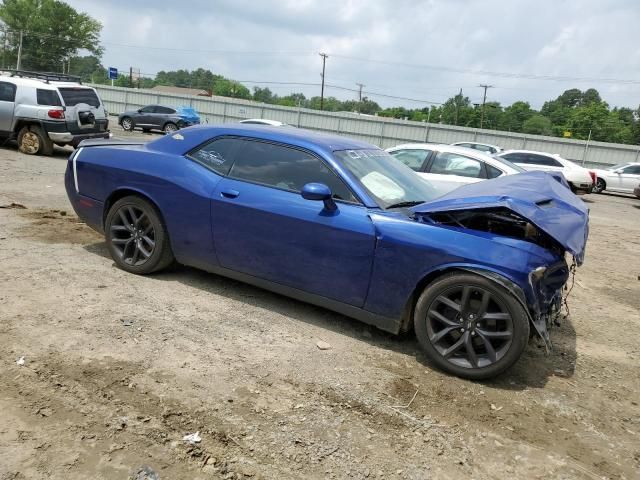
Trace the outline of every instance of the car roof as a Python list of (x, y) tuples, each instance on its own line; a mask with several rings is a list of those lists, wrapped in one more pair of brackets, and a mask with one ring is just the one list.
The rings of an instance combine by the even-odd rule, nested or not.
[[(201, 144), (214, 137), (227, 135), (232, 136), (243, 136), (292, 145), (318, 152), (319, 151), (327, 153), (340, 150), (379, 149), (378, 147), (361, 141), (341, 136), (322, 133), (305, 129), (291, 128), (292, 129), (265, 125), (235, 123), (231, 124), (211, 125), (202, 125), (185, 128), (172, 135), (167, 135), (149, 143), (149, 148), (164, 150), (176, 153), (182, 153)], [(175, 142), (176, 138), (183, 142)]]
[(287, 125), (283, 122), (275, 120), (264, 119), (252, 118), (248, 118), (250, 119), (246, 119), (240, 120), (239, 124), (240, 123), (252, 123), (266, 125), (278, 126), (282, 126)]
[(485, 143), (472, 141), (462, 141), (460, 142), (456, 142), (450, 145), (458, 146), (462, 144), (480, 145), (484, 146), (491, 147), (501, 150), (503, 149), (497, 145)]

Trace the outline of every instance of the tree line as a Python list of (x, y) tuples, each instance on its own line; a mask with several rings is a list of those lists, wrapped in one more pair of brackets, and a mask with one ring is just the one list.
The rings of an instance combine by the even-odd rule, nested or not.
[[(505, 107), (498, 102), (487, 102), (484, 106), (472, 103), (461, 91), (441, 104), (412, 109), (401, 107), (384, 108), (369, 98), (342, 101), (332, 96), (325, 97), (322, 103), (323, 109), (329, 111), (342, 111), (442, 124), (479, 128), (481, 123), (487, 129), (609, 142), (633, 144), (640, 144), (640, 108), (610, 107), (593, 87), (585, 91), (573, 87), (552, 100), (545, 102), (540, 110), (533, 109), (527, 101), (517, 101)], [(101, 23), (86, 14), (79, 12), (60, 0), (1, 0), (0, 9), (1, 68), (15, 68), (21, 35), (22, 39), (21, 68), (27, 70), (61, 72), (79, 76), (85, 82), (109, 85), (108, 72), (101, 62), (103, 50), (99, 43)], [(241, 83), (202, 68), (194, 70), (159, 71), (153, 78), (144, 75), (132, 82), (128, 72), (121, 72), (114, 84), (122, 87), (151, 88), (157, 85), (164, 85), (202, 89), (214, 95), (252, 100), (269, 104), (316, 109), (321, 107), (320, 96), (307, 97), (302, 93), (279, 95), (266, 88), (255, 86), (251, 89)], [(90, 55), (78, 55), (83, 50)]]

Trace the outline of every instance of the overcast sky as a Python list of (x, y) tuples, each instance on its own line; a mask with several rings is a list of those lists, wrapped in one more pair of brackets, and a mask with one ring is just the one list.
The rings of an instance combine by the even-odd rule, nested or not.
[[(538, 109), (545, 100), (554, 98), (568, 88), (596, 88), (610, 105), (638, 107), (640, 103), (640, 0), (210, 0), (156, 0), (152, 2), (66, 0), (74, 7), (102, 21), (103, 64), (125, 70), (132, 66), (151, 76), (160, 70), (207, 68), (215, 73), (241, 81), (320, 83), (321, 52), (327, 52), (326, 83), (357, 90), (356, 83), (363, 83), (365, 94), (383, 106), (400, 105), (416, 108), (426, 104), (378, 97), (374, 93), (442, 103), (461, 89), (475, 104), (482, 101), (481, 83), (495, 85), (488, 92), (488, 100), (498, 100), (504, 105), (524, 99)], [(300, 90), (308, 96), (319, 95), (319, 86), (262, 85), (281, 95)], [(329, 87), (325, 93), (342, 99), (357, 98), (356, 93)], [(575, 80), (550, 80), (510, 77), (502, 74), (571, 77)]]

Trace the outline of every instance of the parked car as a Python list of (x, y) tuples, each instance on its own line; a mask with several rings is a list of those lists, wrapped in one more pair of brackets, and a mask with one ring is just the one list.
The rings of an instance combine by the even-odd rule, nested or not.
[(423, 178), (427, 180), (443, 193), (450, 191), (462, 185), (511, 174), (521, 173), (525, 170), (503, 158), (492, 156), (481, 152), (458, 146), (439, 144), (405, 144), (386, 149), (390, 154), (418, 173)]
[(175, 108), (161, 105), (148, 105), (137, 110), (125, 112), (119, 115), (118, 123), (124, 130), (129, 131), (139, 128), (146, 132), (153, 130), (161, 130), (167, 133), (172, 133), (179, 129), (194, 125), (200, 124), (200, 117), (193, 108), (184, 106)]
[(606, 190), (615, 192), (626, 193), (632, 193), (637, 184), (640, 182), (640, 163), (636, 162), (630, 162), (622, 164), (615, 165), (605, 169), (594, 169), (596, 176), (596, 182), (593, 191), (596, 193), (600, 193)]
[(55, 144), (61, 146), (70, 145), (75, 146), (84, 139), (95, 138), (109, 138), (107, 113), (95, 89), (81, 85), (79, 78), (74, 76), (13, 70), (4, 75), (0, 75), (0, 135), (4, 140), (15, 139), (21, 152), (27, 154), (36, 154), (51, 155)]
[(585, 205), (562, 184), (544, 172), (530, 172), (467, 185), (439, 198), (433, 188), (385, 151), (364, 142), (297, 129), (277, 129), (237, 124), (193, 127), (146, 143), (97, 141), (84, 142), (68, 163), (65, 178), (66, 192), (79, 218), (105, 235), (107, 248), (117, 266), (130, 273), (147, 274), (161, 270), (174, 261), (213, 272), (334, 310), (393, 333), (414, 329), (427, 355), (442, 369), (463, 377), (478, 379), (495, 376), (514, 364), (528, 344), (530, 330), (549, 342), (547, 328), (559, 318), (563, 287), (570, 273), (564, 254), (573, 255), (578, 265), (583, 262), (589, 217)]
[(469, 148), (483, 152), (493, 155), (505, 150), (498, 146), (489, 144), (473, 142), (458, 142), (451, 145), (464, 147)]
[(287, 124), (279, 121), (266, 119), (244, 119), (239, 122), (239, 123), (248, 124), (263, 125), (276, 126), (290, 126)]
[(507, 150), (497, 155), (529, 171), (561, 172), (567, 180), (572, 191), (577, 194), (587, 194), (591, 192), (595, 182), (595, 174), (589, 170), (569, 160), (565, 159), (559, 155), (536, 151), (522, 150)]

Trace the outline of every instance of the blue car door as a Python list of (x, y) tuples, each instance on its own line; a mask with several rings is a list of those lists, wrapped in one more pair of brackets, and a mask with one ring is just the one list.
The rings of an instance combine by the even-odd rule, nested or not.
[[(219, 262), (223, 267), (356, 306), (363, 306), (366, 297), (371, 273), (375, 242), (374, 228), (365, 207), (360, 204), (344, 182), (317, 157), (306, 151), (277, 144), (247, 139), (235, 139), (238, 144), (230, 172), (217, 186), (212, 199), (212, 223), (214, 244)], [(305, 184), (311, 182), (322, 183), (330, 187), (339, 208), (333, 212), (326, 210), (322, 202), (303, 199), (299, 192)]]

